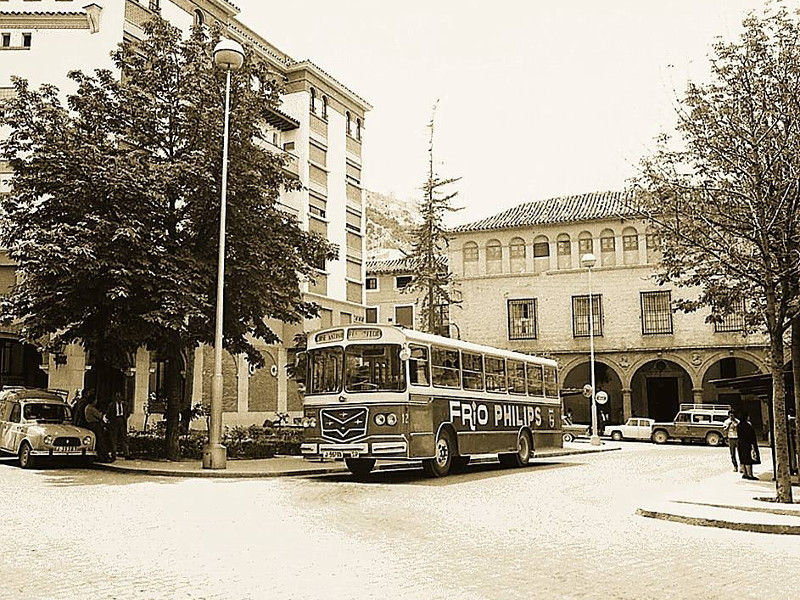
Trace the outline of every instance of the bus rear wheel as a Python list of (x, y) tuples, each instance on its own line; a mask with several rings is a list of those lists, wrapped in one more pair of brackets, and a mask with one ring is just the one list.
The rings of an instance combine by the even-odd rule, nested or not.
[(346, 458), (345, 463), (349, 471), (356, 477), (363, 477), (369, 474), (374, 467), (376, 461), (375, 459), (357, 458)]
[(444, 430), (439, 435), (436, 441), (434, 453), (434, 458), (423, 460), (423, 469), (430, 477), (444, 477), (449, 473), (453, 462), (453, 450), (455, 445), (451, 435), (448, 431)]
[(521, 467), (527, 465), (530, 459), (532, 446), (529, 434), (523, 430), (518, 437), (517, 452), (515, 453), (500, 454), (498, 457), (501, 465), (507, 467)]

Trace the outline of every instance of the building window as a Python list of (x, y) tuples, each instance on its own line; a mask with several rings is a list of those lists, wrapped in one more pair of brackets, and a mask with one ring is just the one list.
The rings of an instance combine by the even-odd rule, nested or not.
[(316, 92), (314, 88), (310, 88), (310, 111), (315, 114), (316, 114)]
[(510, 340), (536, 339), (537, 335), (537, 320), (536, 299), (508, 300), (508, 334)]
[(362, 126), (360, 117), (359, 119), (358, 117), (356, 120), (356, 139), (360, 141), (361, 141), (361, 126)]
[(534, 258), (546, 258), (550, 256), (549, 242), (545, 241), (538, 241), (533, 244), (533, 254)]
[(623, 251), (638, 251), (639, 247), (638, 239), (638, 235), (635, 233), (627, 235), (623, 235)]
[(328, 116), (328, 101), (327, 97), (323, 95), (322, 98), (322, 119), (327, 120)]
[(486, 250), (487, 273), (493, 274), (502, 273), (502, 247), (499, 241), (496, 240), (492, 240), (487, 243)]
[(641, 292), (641, 299), (642, 321), (642, 334), (669, 334), (673, 333), (671, 298), (671, 291), (659, 291), (657, 292)]
[(412, 283), (412, 275), (401, 275), (395, 277), (395, 286), (397, 290), (401, 290), (405, 288)]
[(367, 290), (374, 291), (378, 290), (378, 277), (366, 277), (365, 286)]
[(600, 237), (601, 266), (616, 266), (616, 253), (615, 236), (613, 231), (609, 229), (602, 231)]
[(352, 136), (352, 122), (351, 115), (349, 111), (346, 111), (346, 133), (348, 136)]
[(520, 238), (515, 238), (511, 240), (509, 247), (511, 259), (524, 259), (526, 255), (525, 241)]
[(573, 328), (573, 337), (589, 337), (590, 333), (595, 336), (603, 336), (602, 325), (603, 321), (602, 314), (602, 295), (596, 295), (592, 294), (592, 329), (590, 332), (589, 309), (589, 295), (572, 296)]
[(593, 239), (590, 233), (585, 231), (580, 233), (578, 242), (579, 246), (579, 253), (581, 256), (588, 253), (594, 253), (593, 244)]
[(413, 306), (394, 306), (395, 318), (395, 325), (412, 329), (414, 325), (414, 319)]
[(11, 43), (11, 34), (9, 33), (3, 33), (2, 36), (2, 47), (10, 47)]
[(571, 256), (571, 242), (568, 237), (565, 239), (559, 239), (557, 243), (557, 252), (558, 256)]
[(653, 232), (647, 232), (645, 238), (646, 243), (647, 261), (649, 263), (658, 263), (660, 256), (660, 239), (658, 234)]
[(30, 33), (23, 33), (22, 36), (23, 43), (23, 47), (28, 48), (32, 47), (31, 46), (32, 38), (32, 34)]
[(365, 311), (365, 323), (378, 323), (378, 307), (367, 307)]
[(714, 328), (716, 333), (721, 333), (742, 332), (745, 328), (745, 308), (743, 302), (730, 313), (722, 316), (720, 321), (714, 323)]
[(476, 243), (469, 243), (464, 245), (463, 250), (463, 258), (464, 262), (478, 262), (479, 258), (479, 249)]

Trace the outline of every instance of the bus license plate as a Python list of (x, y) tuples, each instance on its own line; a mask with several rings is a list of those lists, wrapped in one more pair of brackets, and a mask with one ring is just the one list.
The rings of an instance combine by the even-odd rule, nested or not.
[(342, 451), (330, 450), (326, 450), (322, 452), (323, 458), (328, 458), (339, 459), (347, 457), (348, 458), (359, 458), (359, 451)]

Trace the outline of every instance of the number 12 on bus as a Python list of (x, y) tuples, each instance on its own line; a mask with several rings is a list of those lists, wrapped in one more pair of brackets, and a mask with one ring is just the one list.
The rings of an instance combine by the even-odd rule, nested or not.
[(558, 392), (557, 366), (555, 361), (396, 327), (378, 326), (344, 326), (309, 334), (306, 359), (304, 413), (308, 426), (301, 449), (305, 457), (343, 459), (351, 473), (364, 476), (373, 469), (376, 459), (421, 461), (426, 472), (438, 478), (467, 465), (471, 455), (498, 454), (502, 465), (523, 466), (536, 451), (561, 446), (561, 403)]

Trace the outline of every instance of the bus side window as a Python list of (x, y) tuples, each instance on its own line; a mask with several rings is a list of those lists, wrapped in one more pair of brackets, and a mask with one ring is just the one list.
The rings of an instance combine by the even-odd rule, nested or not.
[(428, 349), (423, 346), (418, 346), (412, 345), (409, 347), (411, 355), (408, 362), (410, 383), (416, 385), (426, 386), (430, 385), (429, 364)]
[(557, 398), (558, 396), (558, 389), (557, 372), (554, 367), (544, 366), (545, 395), (548, 397)]
[(462, 365), (462, 380), (463, 388), (467, 390), (483, 390), (484, 386), (484, 379), (482, 355), (461, 351)]
[(527, 364), (528, 394), (532, 396), (544, 396), (544, 384), (542, 368), (540, 365)]
[(434, 386), (456, 388), (460, 388), (460, 376), (459, 351), (444, 348), (432, 347), (431, 352), (432, 374), (432, 381)]
[(485, 357), (486, 387), (487, 391), (494, 392), (506, 392), (507, 387), (506, 378), (506, 372), (505, 359), (487, 356)]

